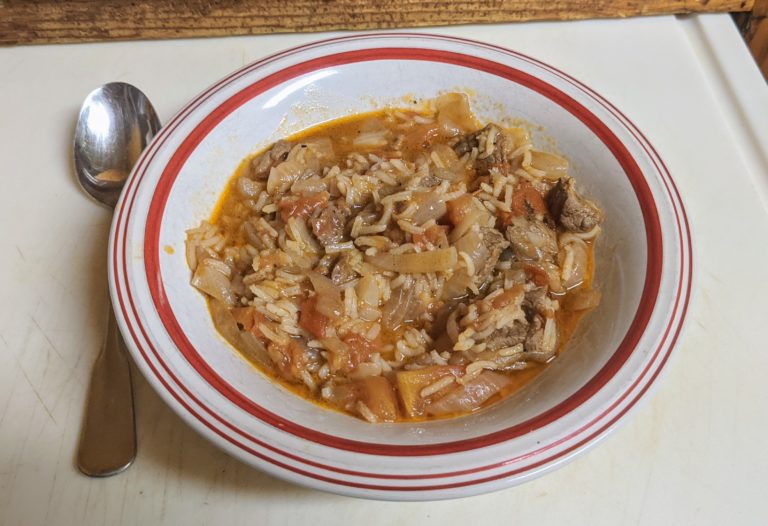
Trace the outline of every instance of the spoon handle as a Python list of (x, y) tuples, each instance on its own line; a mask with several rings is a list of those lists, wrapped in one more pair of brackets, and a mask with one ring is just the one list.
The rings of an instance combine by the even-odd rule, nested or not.
[(94, 364), (84, 422), (77, 455), (77, 463), (81, 472), (89, 476), (102, 477), (117, 474), (130, 466), (136, 456), (136, 438), (134, 408), (130, 364), (118, 329), (113, 310), (110, 304), (107, 334), (102, 349)]

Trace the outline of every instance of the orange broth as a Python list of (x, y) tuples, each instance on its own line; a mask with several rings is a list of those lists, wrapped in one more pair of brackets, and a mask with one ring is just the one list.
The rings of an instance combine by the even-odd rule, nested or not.
[[(366, 119), (377, 118), (386, 123), (387, 110), (353, 115), (311, 127), (286, 138), (290, 142), (300, 142), (319, 136), (332, 138), (335, 157), (331, 164), (340, 163), (348, 154), (360, 150), (351, 143), (361, 131)], [(249, 212), (234, 190), (237, 178), (247, 172), (253, 160), (261, 155), (265, 149), (245, 158), (233, 174), (215, 207), (209, 222), (221, 225), (230, 243), (239, 244), (245, 242), (238, 227)], [(520, 390), (545, 370), (549, 365), (529, 362), (528, 368), (504, 372), (513, 382), (483, 403), (476, 411), (490, 406)], [(561, 307), (555, 314), (558, 330), (558, 344), (556, 356), (564, 351), (567, 343), (586, 311), (570, 311)], [(342, 409), (313, 394), (306, 385), (287, 381), (276, 373), (265, 370), (249, 360), (252, 365), (288, 390), (321, 407), (347, 413)], [(401, 149), (404, 159), (411, 159), (422, 150), (421, 140), (428, 130), (426, 125), (416, 127), (406, 137)], [(585, 280), (580, 286), (557, 297), (561, 302), (577, 290), (591, 288), (594, 265), (593, 242), (588, 240), (588, 266)], [(400, 339), (408, 324), (403, 324), (394, 331), (383, 329), (380, 338), (383, 343), (394, 343)], [(403, 411), (398, 421), (420, 421), (453, 418), (467, 413), (432, 416), (409, 417)], [(373, 149), (365, 153), (382, 153)], [(413, 114), (413, 110), (401, 110)]]

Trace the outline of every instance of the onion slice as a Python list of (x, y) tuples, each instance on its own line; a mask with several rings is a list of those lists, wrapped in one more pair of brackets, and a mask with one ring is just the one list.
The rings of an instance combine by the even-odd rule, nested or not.
[(567, 175), (569, 164), (566, 159), (558, 155), (534, 150), (535, 151), (531, 151), (531, 166), (535, 169), (545, 172), (545, 178), (555, 180)]
[(426, 413), (432, 415), (442, 415), (468, 413), (479, 408), (487, 400), (511, 383), (511, 379), (507, 376), (490, 371), (483, 371), (480, 375), (469, 381), (463, 386), (459, 385), (444, 396), (426, 407)]
[(411, 202), (416, 204), (416, 210), (411, 217), (411, 221), (415, 224), (420, 225), (430, 220), (436, 220), (440, 218), (446, 213), (447, 209), (446, 204), (443, 200), (441, 195), (434, 192), (417, 192), (413, 194)]
[(387, 271), (392, 271), (400, 273), (421, 273), (438, 272), (450, 270), (456, 267), (457, 263), (457, 253), (455, 247), (451, 247), (446, 249), (439, 249), (427, 252), (403, 254), (381, 253), (374, 256), (366, 256), (366, 261), (379, 269)]
[(332, 280), (314, 271), (309, 271), (308, 276), (318, 297), (316, 309), (320, 314), (334, 319), (341, 316), (343, 305), (341, 298), (341, 289), (334, 284)]
[(415, 287), (404, 285), (395, 290), (390, 298), (384, 306), (382, 314), (382, 321), (385, 326), (391, 330), (394, 330), (404, 322), (410, 321), (418, 308), (419, 304), (416, 298), (416, 294)]
[(581, 289), (574, 292), (570, 292), (566, 297), (564, 303), (564, 307), (569, 310), (576, 311), (583, 311), (593, 309), (599, 305), (601, 298), (601, 294), (599, 290), (593, 289)]
[(264, 345), (251, 333), (240, 330), (234, 317), (226, 304), (213, 298), (210, 302), (211, 316), (216, 327), (221, 336), (240, 352), (249, 360), (256, 363), (268, 371), (274, 371), (274, 366)]
[(236, 300), (235, 296), (231, 289), (231, 284), (229, 278), (212, 265), (207, 263), (209, 260), (204, 260), (197, 268), (191, 281), (193, 286), (214, 298), (230, 306), (234, 305)]

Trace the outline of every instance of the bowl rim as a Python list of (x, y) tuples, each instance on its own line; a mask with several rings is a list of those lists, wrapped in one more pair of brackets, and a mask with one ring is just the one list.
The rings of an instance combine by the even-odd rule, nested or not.
[[(159, 148), (185, 118), (206, 99), (235, 80), (273, 61), (319, 47), (352, 40), (379, 40), (383, 43), (393, 38), (408, 38), (412, 47), (378, 47), (327, 55), (292, 65), (257, 81), (228, 97), (226, 102), (208, 114), (184, 140), (164, 168), (153, 195), (144, 237), (144, 264), (155, 307), (166, 328), (190, 364), (231, 401), (269, 425), (311, 441), (335, 448), (382, 456), (429, 456), (465, 451), (501, 443), (518, 437), (531, 429), (531, 420), (491, 434), (459, 441), (425, 445), (402, 446), (355, 441), (296, 426), (254, 404), (216, 375), (194, 349), (179, 326), (165, 296), (159, 266), (159, 229), (163, 216), (163, 206), (176, 175), (197, 143), (229, 113), (263, 90), (315, 69), (356, 61), (384, 59), (439, 60), (491, 72), (535, 89), (560, 105), (564, 102), (584, 113), (576, 116), (593, 130), (603, 128), (601, 139), (614, 154), (630, 180), (642, 208), (648, 245), (659, 250), (649, 249), (643, 297), (633, 322), (622, 343), (603, 369), (569, 399), (532, 420), (548, 415), (538, 425), (545, 425), (560, 418), (598, 391), (623, 365), (636, 346), (651, 313), (655, 307), (661, 275), (661, 229), (654, 199), (632, 155), (599, 118), (577, 101), (550, 84), (511, 66), (480, 57), (418, 46), (420, 39), (443, 40), (501, 52), (549, 71), (599, 103), (629, 130), (661, 175), (675, 213), (680, 250), (680, 273), (674, 305), (664, 335), (642, 374), (597, 418), (570, 433), (569, 438), (579, 435), (623, 403), (622, 410), (605, 425), (556, 457), (541, 460), (541, 466), (580, 448), (605, 432), (639, 400), (654, 381), (670, 355), (681, 332), (691, 293), (692, 257), (690, 229), (681, 199), (669, 172), (654, 148), (627, 117), (594, 91), (561, 71), (520, 53), (480, 42), (452, 37), (414, 33), (387, 33), (348, 36), (315, 42), (275, 54), (235, 71), (196, 97), (171, 119), (139, 161), (118, 206), (110, 239), (110, 289), (122, 329), (134, 355), (147, 376), (154, 375), (150, 383), (170, 393), (188, 412), (212, 431), (224, 437), (182, 399), (155, 368), (135, 334), (136, 329), (144, 332), (126, 277), (126, 236), (117, 234), (127, 227), (136, 196), (132, 188), (139, 185)], [(315, 467), (350, 475), (384, 479), (429, 479), (474, 473), (508, 465), (509, 460), (492, 465), (438, 474), (391, 475), (356, 471), (315, 463), (308, 459), (294, 458)], [(179, 388), (205, 408), (163, 362), (155, 348), (150, 350)], [(236, 432), (240, 431), (211, 411), (206, 411), (220, 423)], [(293, 455), (267, 443), (263, 446), (289, 458)], [(127, 308), (133, 309), (136, 326), (132, 325)], [(528, 472), (537, 465), (529, 465), (521, 469)], [(122, 279), (127, 295), (125, 299), (120, 284)], [(249, 436), (249, 440), (259, 443), (258, 438)], [(517, 473), (507, 472), (503, 476), (510, 477)], [(642, 384), (639, 394), (633, 391)], [(627, 404), (625, 398), (635, 395)]]

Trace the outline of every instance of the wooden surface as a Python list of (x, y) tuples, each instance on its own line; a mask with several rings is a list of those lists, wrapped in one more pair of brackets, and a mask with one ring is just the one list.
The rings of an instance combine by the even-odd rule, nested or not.
[(240, 2), (233, 0), (194, 1), (164, 0), (117, 1), (113, 0), (78, 0), (65, 2), (48, 0), (0, 0), (0, 45), (31, 44), (216, 36), (269, 33), (392, 28), (537, 20), (600, 18), (618, 18), (655, 14), (750, 11), (755, 0), (554, 0), (284, 0), (260, 0)]
[(756, 0), (754, 7), (747, 20), (743, 30), (745, 39), (749, 46), (753, 56), (764, 76), (768, 81), (768, 0)]

